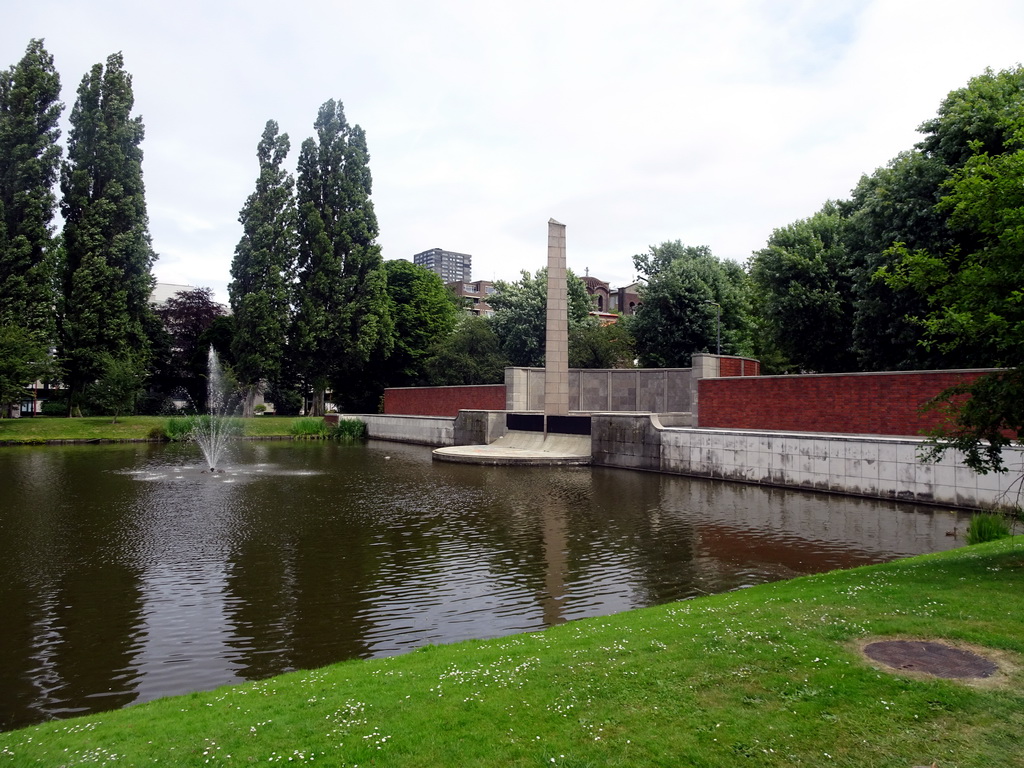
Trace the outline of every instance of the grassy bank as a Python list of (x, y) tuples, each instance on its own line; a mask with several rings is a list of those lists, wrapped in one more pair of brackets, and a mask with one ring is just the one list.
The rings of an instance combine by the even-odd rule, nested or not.
[[(115, 424), (109, 416), (76, 418), (38, 417), (0, 420), (0, 442), (25, 443), (40, 443), (59, 440), (142, 440), (149, 439), (168, 423), (168, 417), (156, 416), (137, 416), (119, 417)], [(272, 417), (262, 416), (243, 420), (244, 434), (251, 437), (274, 437), (291, 435), (292, 426), (300, 419), (289, 417)]]
[[(0, 765), (245, 765), (263, 763), (309, 763), (334, 766), (894, 766), (1024, 766), (1024, 541), (1018, 538), (888, 564), (816, 576), (556, 627), (546, 632), (425, 649), (391, 659), (351, 662), (210, 692), (168, 699), (101, 715), (0, 734)], [(1010, 672), (976, 685), (883, 671), (860, 656), (859, 645), (877, 637), (937, 638), (987, 649)]]

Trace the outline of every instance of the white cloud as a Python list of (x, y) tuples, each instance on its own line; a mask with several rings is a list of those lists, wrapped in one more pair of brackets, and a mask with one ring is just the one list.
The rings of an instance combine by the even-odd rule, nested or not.
[(381, 243), (389, 259), (437, 246), (473, 253), (477, 278), (510, 278), (543, 265), (548, 217), (567, 223), (570, 267), (621, 284), (633, 279), (631, 255), (666, 239), (709, 245), (716, 254), (743, 260), (763, 245), (771, 230), (812, 214), (826, 199), (846, 196), (859, 178), (914, 144), (918, 125), (933, 115), (943, 96), (987, 68), (1004, 69), (1019, 63), (1024, 6), (999, 0), (976, 0), (968, 10), (960, 3), (919, 0), (728, 0), (716, 3), (644, 0), (627, 5), (603, 0), (493, 4), (448, 0), (430, 3), (390, 0), (369, 4), (317, 1), (142, 4), (103, 0), (87, 4), (40, 0), (9, 10), (0, 33), (1, 65), (18, 61), (31, 37), (44, 37), (64, 80), (64, 98), (70, 110), (77, 83), (90, 66), (121, 49), (134, 80), (137, 109), (147, 124), (145, 175), (159, 278), (212, 287), (224, 301), (232, 252), (241, 232), (236, 217), (256, 178), (255, 147), (267, 119), (273, 118), (292, 139), (291, 166), (324, 100), (343, 100), (348, 118), (367, 130)]

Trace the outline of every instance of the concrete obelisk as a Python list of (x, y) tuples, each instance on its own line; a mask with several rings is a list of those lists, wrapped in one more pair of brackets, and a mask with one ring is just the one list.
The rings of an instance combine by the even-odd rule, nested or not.
[(548, 226), (547, 295), (545, 366), (545, 399), (544, 403), (545, 429), (548, 416), (569, 414), (568, 353), (568, 312), (565, 225), (550, 218)]

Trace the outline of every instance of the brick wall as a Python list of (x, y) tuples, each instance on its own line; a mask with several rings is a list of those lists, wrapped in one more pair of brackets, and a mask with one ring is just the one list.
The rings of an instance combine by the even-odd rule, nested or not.
[(699, 401), (698, 426), (704, 428), (720, 428), (887, 435), (919, 435), (936, 425), (940, 417), (935, 412), (919, 413), (920, 405), (949, 386), (976, 379), (990, 370), (893, 372), (858, 374), (810, 375), (702, 379), (699, 383)]
[(457, 416), (460, 410), (505, 410), (505, 384), (492, 385), (401, 388), (387, 388), (384, 394), (384, 413), (388, 415)]
[(760, 376), (760, 361), (748, 358), (720, 356), (719, 358), (719, 376), (726, 377)]

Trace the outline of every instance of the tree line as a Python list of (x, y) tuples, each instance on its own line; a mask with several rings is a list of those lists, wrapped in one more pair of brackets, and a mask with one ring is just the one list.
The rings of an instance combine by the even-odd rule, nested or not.
[[(328, 392), (343, 411), (376, 412), (384, 386), (500, 382), (505, 365), (543, 365), (544, 270), (495, 284), (490, 318), (468, 316), (435, 274), (404, 261), (381, 259), (365, 131), (347, 120), (341, 102), (329, 99), (318, 111), (312, 136), (301, 143), (294, 173), (286, 167), (291, 139), (270, 119), (256, 145), (256, 182), (238, 217), (244, 231), (233, 256), (227, 315), (204, 288), (175, 297), (161, 308), (150, 305), (155, 254), (150, 240), (142, 174), (143, 120), (133, 114), (132, 82), (118, 53), (83, 76), (71, 114), (66, 158), (59, 141), (60, 79), (41, 40), (31, 41), (22, 60), (0, 75), (0, 401), (20, 400), (25, 383), (40, 378), (59, 379), (66, 388), (68, 410), (148, 386), (151, 407), (182, 385), (198, 393), (204, 347), (214, 345), (251, 403), (261, 389), (283, 411), (322, 412)], [(935, 117), (920, 125), (921, 141), (857, 182), (848, 199), (825, 201), (819, 211), (778, 229), (744, 264), (716, 257), (708, 247), (667, 241), (633, 257), (641, 303), (635, 315), (604, 326), (588, 313), (593, 307), (580, 279), (570, 279), (570, 364), (577, 367), (688, 367), (693, 352), (714, 350), (759, 358), (766, 373), (1002, 367), (1013, 371), (986, 380), (992, 392), (972, 391), (975, 410), (964, 434), (999, 439), (1022, 423), (1018, 396), (1024, 337), (1024, 224), (1024, 69), (980, 74), (942, 100)], [(59, 206), (63, 228), (53, 225)], [(963, 402), (954, 392), (945, 403)]]

